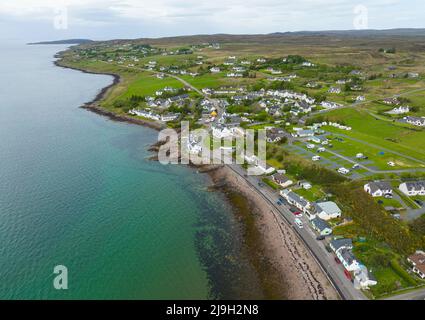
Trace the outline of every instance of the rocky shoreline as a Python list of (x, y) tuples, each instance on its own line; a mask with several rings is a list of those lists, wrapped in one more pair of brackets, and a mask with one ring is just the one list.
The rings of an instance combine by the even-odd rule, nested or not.
[[(265, 295), (268, 299), (289, 299), (293, 300), (306, 299), (315, 299), (319, 300), (332, 299), (339, 299), (337, 294), (305, 246), (297, 237), (295, 233), (267, 202), (240, 177), (227, 166), (213, 166), (207, 165), (199, 166), (191, 165), (200, 173), (205, 173), (209, 175), (214, 183), (213, 189), (224, 193), (227, 199), (231, 203), (236, 215), (240, 216), (244, 231), (244, 235), (251, 257), (251, 261), (263, 283)], [(101, 107), (98, 102), (102, 100), (113, 87), (122, 81), (119, 75), (107, 73), (93, 72), (61, 64), (61, 60), (57, 60), (53, 63), (59, 67), (71, 69), (90, 74), (101, 74), (113, 76), (114, 80), (110, 85), (102, 89), (92, 101), (86, 103), (80, 107), (115, 120), (146, 126), (156, 130), (160, 130), (166, 127), (156, 122), (148, 121), (114, 113)], [(157, 160), (157, 151), (162, 142), (157, 142), (148, 149), (154, 153), (151, 160)], [(242, 197), (244, 205), (235, 204), (235, 196)]]

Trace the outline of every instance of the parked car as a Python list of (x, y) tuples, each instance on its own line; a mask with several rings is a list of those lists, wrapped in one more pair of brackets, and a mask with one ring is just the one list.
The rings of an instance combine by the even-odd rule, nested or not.
[(334, 258), (336, 263), (339, 264), (341, 264), (341, 261), (336, 257)]
[(308, 144), (307, 147), (307, 149), (314, 149), (315, 147), (315, 145), (313, 144)]
[(416, 204), (417, 203), (419, 206), (423, 207), (424, 204), (423, 201), (416, 199), (414, 200)]
[(326, 237), (322, 235), (320, 235), (316, 237), (316, 240), (321, 241), (325, 239)]
[(337, 169), (338, 173), (345, 175), (349, 173), (351, 171), (343, 167), (342, 167)]
[(276, 203), (278, 204), (277, 205), (281, 206), (282, 204), (283, 203), (279, 200), (278, 199)]
[(389, 194), (385, 194), (384, 197), (387, 199), (392, 199), (393, 197), (393, 195), (388, 193)]
[(352, 277), (349, 271), (345, 269), (344, 268), (344, 273), (348, 280), (352, 281)]
[(298, 228), (302, 229), (303, 228), (303, 224), (301, 220), (298, 218), (296, 218), (295, 220), (295, 224), (299, 227)]

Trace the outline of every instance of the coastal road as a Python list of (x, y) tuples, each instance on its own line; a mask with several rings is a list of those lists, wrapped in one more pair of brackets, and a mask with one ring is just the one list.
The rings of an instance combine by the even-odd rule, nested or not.
[(425, 300), (425, 288), (423, 289), (421, 289), (409, 292), (402, 294), (389, 297), (384, 299), (385, 300)]
[(294, 221), (294, 215), (290, 212), (289, 207), (284, 205), (278, 206), (276, 203), (279, 198), (279, 194), (266, 186), (262, 187), (259, 186), (260, 178), (256, 176), (247, 176), (243, 168), (236, 164), (232, 164), (227, 166), (237, 174), (246, 180), (252, 188), (257, 192), (277, 210), (284, 221), (290, 225), (309, 250), (341, 297), (342, 299), (349, 300), (363, 300), (367, 299), (361, 291), (355, 289), (351, 281), (346, 278), (342, 266), (336, 263), (333, 254), (328, 252), (322, 242), (316, 240), (316, 236), (312, 230), (307, 226), (306, 218), (304, 218), (304, 223), (305, 227), (301, 229), (295, 226)]

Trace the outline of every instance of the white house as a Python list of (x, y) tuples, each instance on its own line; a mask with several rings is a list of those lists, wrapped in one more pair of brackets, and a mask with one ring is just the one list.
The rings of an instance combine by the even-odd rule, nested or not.
[(316, 217), (316, 214), (320, 219), (327, 220), (328, 220), (340, 217), (342, 212), (341, 211), (341, 210), (335, 202), (328, 201), (326, 202), (313, 203), (313, 209), (314, 207), (313, 213)]
[(358, 261), (357, 261), (352, 253), (350, 249), (344, 248), (342, 248), (336, 252), (336, 254), (338, 258), (341, 262), (346, 270), (352, 272), (350, 271), (355, 271), (359, 269), (360, 265)]
[(425, 181), (411, 181), (409, 182), (405, 182), (399, 185), (399, 190), (405, 194), (405, 195), (410, 196), (425, 195)]
[(408, 116), (403, 119), (408, 123), (417, 126), (425, 126), (425, 117), (414, 117)]
[(158, 114), (154, 113), (150, 111), (136, 109), (132, 109), (127, 113), (134, 115), (140, 116), (146, 118), (154, 120), (160, 120), (161, 118), (162, 117)]
[(365, 290), (369, 289), (370, 286), (373, 286), (377, 284), (376, 280), (373, 276), (368, 270), (366, 266), (360, 264), (358, 269), (354, 271), (354, 287), (359, 290)]
[(395, 115), (400, 114), (409, 113), (410, 109), (409, 106), (398, 106), (400, 107), (396, 107), (386, 113), (391, 114), (397, 114)]
[(416, 251), (416, 253), (412, 255), (407, 258), (408, 262), (412, 264), (412, 271), (417, 274), (420, 278), (425, 279), (425, 252), (421, 251)]
[(218, 124), (220, 125), (213, 125), (212, 128), (212, 132), (214, 137), (221, 139), (226, 137), (230, 137), (233, 135), (232, 131), (229, 127), (222, 125)]
[(288, 203), (294, 206), (303, 212), (309, 214), (309, 210), (311, 206), (310, 202), (292, 191), (289, 189), (285, 189), (280, 192), (281, 196), (288, 201)]
[(342, 238), (340, 239), (336, 239), (332, 240), (329, 244), (330, 248), (336, 253), (340, 250), (344, 248), (348, 250), (350, 250), (353, 248), (352, 239)]
[(181, 114), (175, 113), (169, 113), (167, 114), (161, 115), (161, 121), (166, 122), (173, 121), (177, 119), (180, 115)]
[(364, 185), (364, 190), (368, 193), (374, 197), (381, 197), (387, 195), (391, 195), (393, 192), (391, 185), (387, 182), (378, 181), (374, 182), (371, 182)]
[(328, 91), (329, 93), (336, 94), (340, 94), (341, 92), (341, 88), (337, 87), (331, 87)]
[(272, 176), (272, 178), (276, 183), (284, 188), (286, 188), (290, 186), (294, 183), (290, 178), (282, 174), (278, 173)]
[(339, 104), (334, 102), (327, 101), (323, 101), (321, 104), (322, 107), (326, 109), (333, 109), (338, 108), (343, 106)]

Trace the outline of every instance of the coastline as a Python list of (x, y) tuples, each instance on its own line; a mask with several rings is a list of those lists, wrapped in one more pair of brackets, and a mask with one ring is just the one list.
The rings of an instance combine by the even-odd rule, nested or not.
[(118, 74), (110, 73), (96, 72), (61, 64), (60, 53), (58, 53), (55, 57), (59, 58), (53, 62), (55, 66), (66, 69), (69, 69), (89, 74), (101, 75), (105, 75), (113, 77), (113, 80), (111, 84), (101, 89), (92, 100), (87, 102), (80, 106), (80, 108), (85, 109), (100, 115), (105, 116), (114, 121), (125, 122), (149, 127), (158, 131), (165, 128), (165, 126), (158, 123), (141, 119), (136, 119), (132, 117), (115, 113), (104, 108), (99, 105), (99, 102), (104, 99), (107, 94), (118, 84), (121, 82), (121, 78)]
[[(223, 192), (233, 209), (235, 215), (241, 222), (244, 233), (244, 239), (251, 256), (251, 261), (262, 282), (265, 296), (269, 299), (313, 299), (317, 300), (338, 299), (337, 294), (305, 246), (297, 237), (290, 227), (256, 191), (252, 190), (246, 181), (235, 173), (227, 166), (214, 167), (208, 166), (193, 166), (198, 172), (208, 174), (216, 186), (215, 190)], [(121, 82), (121, 77), (116, 74), (90, 71), (61, 64), (61, 56), (59, 52), (56, 56), (58, 60), (54, 61), (55, 66), (79, 71), (84, 73), (108, 75), (113, 77), (113, 82), (99, 91), (94, 99), (82, 105), (81, 108), (91, 111), (115, 121), (126, 122), (149, 127), (156, 130), (162, 130), (165, 126), (161, 124), (114, 113), (101, 107), (99, 103), (109, 92), (115, 86)]]
[[(250, 186), (248, 182), (237, 174), (229, 166), (222, 166), (217, 169), (208, 171), (218, 190), (222, 190), (235, 208), (241, 210), (231, 199), (236, 195), (240, 195), (246, 204), (244, 217), (251, 216), (252, 222), (245, 221), (245, 237), (252, 255), (252, 263), (262, 269), (257, 271), (262, 279), (267, 293), (271, 294), (271, 299), (276, 298), (274, 294), (285, 291), (285, 299), (296, 300), (335, 300), (340, 298), (337, 293), (305, 246), (292, 229), (269, 203), (256, 191)], [(260, 262), (265, 258), (269, 261), (269, 265)]]

